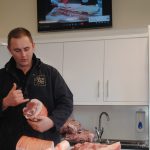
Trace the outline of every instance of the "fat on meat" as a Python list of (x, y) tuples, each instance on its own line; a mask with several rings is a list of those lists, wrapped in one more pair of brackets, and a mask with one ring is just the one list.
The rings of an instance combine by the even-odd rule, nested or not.
[(74, 134), (66, 134), (65, 139), (69, 141), (80, 142), (93, 142), (95, 136), (96, 135), (88, 130), (82, 129), (84, 130), (81, 130)]
[(44, 140), (33, 137), (26, 136), (22, 136), (17, 143), (16, 148), (16, 150), (55, 150), (54, 147), (54, 142), (52, 141)]
[(63, 134), (74, 134), (78, 132), (81, 128), (81, 124), (76, 120), (71, 118), (70, 117), (60, 129), (60, 133)]
[(16, 150), (69, 150), (71, 149), (70, 144), (68, 141), (64, 140), (59, 143), (54, 147), (54, 143), (53, 141), (43, 140), (38, 138), (26, 136), (22, 136), (17, 143), (16, 148)]
[(55, 150), (70, 150), (70, 143), (66, 140), (64, 140), (62, 141), (56, 145)]
[(26, 119), (29, 119), (33, 121), (38, 121), (37, 118), (39, 116), (47, 116), (48, 114), (48, 113), (47, 109), (41, 101), (37, 99), (33, 99), (26, 104), (26, 107), (23, 108), (23, 113)]
[(69, 141), (73, 143), (82, 142), (93, 142), (95, 135), (95, 134), (86, 129), (84, 129), (78, 121), (72, 118), (69, 118), (63, 126), (61, 127), (60, 132), (63, 135), (64, 139)]
[(83, 144), (80, 143), (75, 145), (71, 150), (121, 150), (121, 146), (120, 142), (117, 142), (109, 145), (97, 143), (84, 142), (86, 143), (81, 143)]

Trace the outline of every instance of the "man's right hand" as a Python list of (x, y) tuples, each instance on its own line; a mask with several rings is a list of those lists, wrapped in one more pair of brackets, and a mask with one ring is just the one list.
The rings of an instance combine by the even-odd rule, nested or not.
[(23, 103), (29, 101), (29, 99), (24, 99), (22, 91), (23, 90), (17, 89), (17, 87), (16, 83), (14, 83), (12, 88), (9, 92), (7, 96), (3, 99), (3, 108), (5, 109), (10, 106), (12, 106), (13, 107)]

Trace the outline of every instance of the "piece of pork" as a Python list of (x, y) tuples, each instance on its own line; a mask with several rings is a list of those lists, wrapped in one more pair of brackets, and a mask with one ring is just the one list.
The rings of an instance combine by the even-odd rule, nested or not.
[(56, 145), (55, 150), (70, 150), (70, 143), (66, 140), (64, 140), (62, 141)]
[(22, 136), (17, 143), (16, 148), (16, 150), (55, 150), (54, 147), (54, 142), (52, 141), (44, 140), (32, 137), (24, 136)]
[(64, 140), (59, 143), (54, 147), (54, 142), (52, 141), (44, 140), (32, 137), (26, 136), (22, 136), (17, 143), (16, 148), (16, 150), (69, 150), (71, 149), (70, 144), (68, 141)]
[(73, 143), (86, 142), (93, 142), (94, 140), (95, 134), (91, 132), (88, 130), (83, 129), (74, 134), (66, 134), (65, 139), (69, 141), (72, 141)]
[(71, 150), (121, 150), (121, 146), (120, 142), (117, 142), (109, 145), (97, 143), (84, 142), (86, 143), (81, 143), (83, 144), (80, 143), (75, 145)]
[(60, 131), (61, 134), (74, 134), (78, 132), (81, 128), (81, 124), (77, 121), (75, 119), (69, 118), (61, 128)]
[(48, 112), (46, 108), (43, 104), (42, 102), (37, 99), (33, 99), (26, 104), (26, 107), (23, 108), (23, 113), (26, 119), (29, 119), (33, 121), (38, 121), (37, 118), (39, 116), (48, 116)]
[(71, 118), (70, 117), (62, 127), (61, 126), (60, 132), (64, 137), (64, 139), (69, 141), (73, 143), (84, 142), (93, 142), (95, 136), (96, 135), (88, 130), (84, 129), (83, 129), (80, 123), (81, 122), (79, 122), (76, 120)]

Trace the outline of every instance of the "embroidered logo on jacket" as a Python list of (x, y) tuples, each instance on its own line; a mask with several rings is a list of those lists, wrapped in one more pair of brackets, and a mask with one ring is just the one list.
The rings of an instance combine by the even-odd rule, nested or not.
[(45, 75), (38, 75), (34, 77), (34, 85), (37, 86), (46, 86), (46, 79)]

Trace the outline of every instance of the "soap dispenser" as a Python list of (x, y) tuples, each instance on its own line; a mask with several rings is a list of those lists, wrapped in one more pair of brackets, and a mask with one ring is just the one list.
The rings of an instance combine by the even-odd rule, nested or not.
[(136, 111), (136, 128), (137, 132), (143, 132), (145, 127), (145, 111), (141, 110), (137, 110), (139, 111)]

